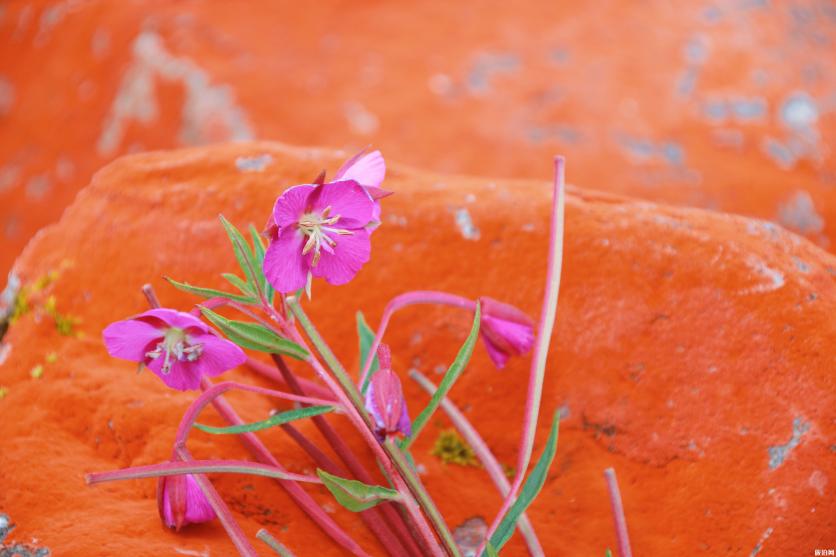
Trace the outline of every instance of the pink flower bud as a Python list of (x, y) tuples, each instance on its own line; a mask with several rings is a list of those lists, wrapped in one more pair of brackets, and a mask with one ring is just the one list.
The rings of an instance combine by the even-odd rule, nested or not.
[(215, 513), (192, 474), (183, 475), (165, 476), (159, 478), (157, 489), (158, 510), (163, 523), (168, 527), (178, 531), (185, 525), (207, 522), (217, 518)]
[(411, 423), (409, 417), (400, 379), (391, 368), (391, 357), (389, 347), (382, 343), (378, 349), (378, 358), (381, 368), (372, 376), (366, 395), (365, 403), (376, 427), (375, 432), (379, 439), (384, 440), (386, 436), (400, 433), (406, 436), (411, 435)]
[(509, 357), (524, 354), (532, 348), (534, 341), (534, 323), (530, 317), (514, 306), (483, 296), (480, 300), (481, 308), (480, 335), (484, 342), (493, 363), (500, 369), (504, 367)]

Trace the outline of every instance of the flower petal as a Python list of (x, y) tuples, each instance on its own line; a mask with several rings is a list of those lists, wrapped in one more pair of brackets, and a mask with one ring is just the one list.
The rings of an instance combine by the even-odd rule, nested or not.
[(164, 338), (164, 332), (149, 323), (133, 319), (112, 323), (103, 330), (103, 339), (108, 352), (111, 356), (131, 361), (140, 362), (145, 359), (145, 354)]
[(166, 356), (163, 354), (147, 363), (147, 367), (167, 385), (171, 388), (182, 391), (199, 389), (201, 377), (200, 369), (197, 361), (193, 362), (183, 361), (174, 361), (168, 374), (162, 373), (162, 367)]
[(312, 203), (314, 209), (322, 210), (330, 206), (332, 215), (338, 215), (342, 218), (335, 227), (343, 227), (342, 220), (356, 221), (358, 227), (363, 227), (371, 221), (375, 204), (368, 193), (355, 181), (342, 181), (323, 184)]
[(229, 341), (211, 334), (189, 336), (189, 344), (202, 344), (202, 349), (200, 355), (194, 363), (198, 365), (200, 373), (206, 376), (213, 377), (245, 363), (247, 357), (241, 348)]
[(198, 318), (191, 314), (170, 309), (164, 308), (157, 308), (145, 312), (133, 318), (136, 319), (146, 319), (150, 321), (157, 319), (172, 327), (184, 329), (196, 328), (203, 332), (209, 332), (208, 326)]
[(276, 291), (283, 293), (293, 292), (305, 286), (309, 269), (308, 258), (302, 255), (305, 239), (304, 235), (296, 228), (282, 228), (277, 239), (271, 243), (266, 252), (263, 264), (263, 272), (268, 281)]
[(214, 519), (216, 515), (193, 475), (189, 474), (185, 476), (186, 480), (186, 523), (200, 523), (209, 521)]
[(325, 278), (330, 284), (339, 285), (349, 282), (370, 258), (370, 243), (368, 230), (361, 229), (353, 231), (351, 235), (331, 235), (330, 237), (336, 241), (332, 254), (323, 250), (318, 264), (310, 269), (315, 277)]
[(485, 335), (491, 338), (493, 342), (513, 355), (520, 355), (525, 353), (532, 348), (534, 341), (534, 332), (532, 326), (525, 323), (520, 323), (499, 319), (489, 316), (484, 316), (482, 320), (482, 324), (484, 328)]
[(310, 194), (315, 190), (315, 186), (311, 185), (297, 185), (286, 190), (275, 202), (273, 212), (273, 220), (276, 225), (281, 228), (297, 223), (306, 210)]
[(500, 369), (504, 368), (509, 358), (509, 354), (500, 348), (486, 335), (480, 331), (480, 335), (483, 340), (489, 356), (492, 361), (497, 368)]
[(379, 187), (385, 176), (386, 169), (385, 162), (380, 152), (377, 150), (370, 153), (359, 153), (346, 162), (337, 173), (334, 180), (353, 180), (362, 186), (373, 187)]

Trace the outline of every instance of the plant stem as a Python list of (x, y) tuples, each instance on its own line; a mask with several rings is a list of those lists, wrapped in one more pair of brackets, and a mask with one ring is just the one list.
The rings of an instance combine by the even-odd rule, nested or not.
[[(368, 557), (367, 553), (349, 536), (332, 519), (316, 502), (313, 498), (296, 483), (291, 481), (277, 480), (301, 509), (328, 535), (336, 542), (352, 554), (363, 557)], [(246, 433), (238, 436), (244, 446), (252, 453), (256, 460), (265, 464), (269, 464), (279, 469), (283, 469), (279, 463), (254, 433)], [(212, 404), (221, 416), (232, 425), (240, 425), (244, 423), (235, 411), (223, 397), (220, 396), (212, 400)], [(208, 390), (212, 388), (211, 380), (204, 377), (201, 382), (201, 389)]]
[[(438, 532), (449, 554), (455, 557), (461, 557), (450, 533), (433, 504), (420, 482), (407, 467), (401, 465), (386, 444), (381, 445), (374, 435), (371, 420), (364, 407), (358, 391), (340, 365), (343, 380), (346, 384), (345, 391), (332, 377), (310, 350), (301, 334), (294, 328), (288, 331), (296, 342), (309, 351), (308, 363), (313, 366), (319, 376), (345, 406), (349, 418), (378, 458), (403, 498), (404, 505), (422, 536), (434, 555), (443, 555), (430, 528), (413, 497), (419, 498), (420, 505), (433, 523), (434, 530)], [(292, 313), (296, 316), (308, 336), (321, 354), (323, 351), (333, 357), (333, 354), (297, 302), (293, 297), (287, 301)]]
[[(258, 360), (248, 357), (245, 366), (265, 378), (289, 388), (291, 387), (286, 380), (272, 367)], [(296, 380), (302, 387), (307, 394), (324, 399), (330, 399), (329, 405), (335, 403), (333, 393), (328, 389), (317, 383), (301, 377), (295, 377)]]
[(267, 545), (281, 557), (294, 557), (293, 553), (288, 548), (282, 544), (265, 529), (260, 529), (256, 535), (256, 537)]
[(469, 299), (456, 295), (440, 291), (428, 291), (412, 291), (397, 296), (390, 301), (385, 308), (374, 339), (369, 350), (370, 356), (364, 364), (360, 377), (359, 385), (365, 385), (373, 359), (370, 355), (375, 355), (392, 316), (396, 311), (412, 305), (426, 304), (447, 305), (471, 311), (475, 311), (477, 303)]
[[(378, 536), (385, 548), (396, 557), (403, 555), (402, 551), (407, 551), (411, 555), (420, 557), (421, 553), (401, 516), (391, 503), (385, 503), (360, 513), (361, 518), (369, 518), (367, 524), (375, 533), (378, 528), (377, 523), (382, 515), (385, 522), (386, 533), (382, 532)], [(339, 457), (359, 481), (369, 484), (375, 483), (370, 474), (339, 435), (334, 431), (324, 416), (314, 416), (311, 420)], [(313, 459), (319, 467), (333, 474), (347, 478), (347, 473), (297, 432), (287, 431)], [(291, 390), (304, 395), (304, 390), (288, 367), (282, 356), (275, 354), (273, 359), (283, 378)], [(399, 538), (393, 543), (387, 534), (391, 528)]]
[[(510, 490), (510, 484), (501, 466), (479, 433), (453, 402), (445, 396), (441, 402), (441, 406), (457, 430), (471, 447), (491, 478), (497, 489), (504, 498)], [(517, 526), (527, 545), (531, 557), (544, 557), (544, 552), (530, 521), (524, 512), (520, 517)], [(436, 386), (425, 376), (416, 370), (411, 370), (410, 377), (414, 380), (428, 393), (432, 396), (437, 392)]]
[(545, 290), (532, 361), (524, 417), (523, 432), (520, 443), (516, 474), (510, 490), (499, 512), (495, 518), (478, 553), (482, 555), (485, 543), (489, 540), (516, 499), (529, 465), (533, 448), (542, 394), (547, 358), (556, 315), (562, 265), (565, 205), (564, 170), (564, 157), (556, 157), (550, 239)]
[(191, 460), (186, 462), (169, 462), (143, 466), (132, 467), (114, 471), (87, 474), (85, 478), (87, 483), (91, 485), (111, 481), (149, 478), (185, 474), (234, 473), (254, 475), (301, 482), (314, 483), (323, 483), (317, 477), (291, 473), (280, 470), (272, 466), (245, 461), (229, 460)]
[(612, 467), (605, 469), (604, 474), (607, 484), (614, 522), (615, 526), (620, 557), (632, 557), (626, 520), (616, 474), (614, 469)]

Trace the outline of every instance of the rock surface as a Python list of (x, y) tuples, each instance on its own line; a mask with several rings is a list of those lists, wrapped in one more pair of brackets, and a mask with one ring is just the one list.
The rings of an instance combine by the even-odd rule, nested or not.
[(407, 10), (400, 3), (322, 1), (303, 5), (291, 1), (251, 0), (244, 9), (234, 3), (151, 0), (45, 0), (5, 2), (0, 12), (0, 274), (4, 274), (29, 237), (45, 223), (54, 222), (95, 170), (122, 154), (223, 140), (265, 139), (354, 150), (372, 142), (403, 162), (441, 172), (546, 179), (549, 166), (542, 163), (558, 151), (572, 159), (576, 184), (645, 199), (751, 215), (782, 223), (827, 248), (836, 245), (836, 168), (831, 147), (836, 141), (836, 64), (832, 5), (820, 0), (715, 2), (647, 0), (638, 10), (632, 1), (597, 3), (513, 3), (489, 0), (479, 4), (412, 2)]
[[(671, 208), (571, 188), (567, 203), (565, 271), (545, 393), (544, 416), (565, 409), (555, 467), (530, 514), (549, 555), (600, 555), (614, 540), (602, 470), (614, 465), (619, 476), (636, 555), (794, 555), (833, 545), (836, 511), (836, 382), (832, 349), (836, 340), (836, 258), (807, 241), (766, 222), (696, 210)], [(189, 528), (179, 535), (164, 529), (156, 515), (153, 480), (85, 487), (82, 473), (161, 461), (168, 457), (176, 424), (192, 396), (167, 390), (150, 372), (137, 375), (133, 364), (108, 358), (99, 335), (105, 324), (145, 309), (140, 285), (151, 280), (166, 306), (186, 309), (197, 300), (164, 284), (162, 275), (221, 288), (220, 273), (234, 270), (233, 258), (216, 216), (221, 212), (239, 226), (264, 223), (276, 196), (288, 185), (308, 181), (325, 167), (333, 174), (346, 153), (254, 143), (137, 155), (122, 158), (100, 171), (56, 225), (41, 231), (14, 266), (27, 290), (30, 310), (10, 328), (0, 371), (0, 440), (0, 510), (16, 518), (18, 542), (35, 538), (60, 555), (230, 555), (233, 551), (219, 524)], [(350, 285), (335, 288), (317, 282), (310, 311), (340, 358), (349, 366), (357, 364), (354, 312), (361, 309), (374, 326), (388, 298), (407, 290), (437, 288), (473, 297), (484, 294), (511, 302), (536, 316), (544, 277), (550, 188), (545, 182), (442, 176), (391, 164), (385, 186), (397, 193), (384, 201), (383, 226), (373, 237), (373, 259)], [(527, 360), (512, 360), (503, 372), (495, 371), (481, 346), (453, 394), (503, 463), (513, 465), (525, 391)], [(263, 525), (304, 556), (340, 554), (274, 485), (267, 481), (225, 476), (216, 482), (250, 535)], [(452, 310), (420, 307), (396, 316), (388, 338), (401, 374), (413, 367), (437, 379), (463, 341), (470, 317)], [(494, 512), (500, 501), (483, 471), (441, 464), (429, 451), (445, 421), (438, 418), (415, 447), (416, 458), (426, 469), (424, 479), (452, 526)], [(234, 441), (196, 433), (190, 445), (198, 457), (246, 456)], [(312, 464), (279, 432), (264, 436), (289, 469), (309, 472)], [(314, 494), (374, 552), (374, 543), (357, 520), (315, 489)], [(231, 396), (246, 419), (263, 419), (269, 407), (262, 399)], [(411, 409), (427, 400), (416, 386), (404, 380)], [(70, 337), (58, 334), (55, 315), (70, 323)], [(227, 376), (253, 381), (252, 374), (238, 369)], [(507, 554), (522, 555), (521, 541), (514, 539)]]

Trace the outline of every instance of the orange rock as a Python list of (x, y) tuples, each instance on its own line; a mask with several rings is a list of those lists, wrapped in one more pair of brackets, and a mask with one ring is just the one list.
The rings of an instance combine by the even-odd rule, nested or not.
[[(565, 408), (555, 466), (529, 515), (549, 555), (597, 555), (615, 543), (602, 471), (612, 465), (618, 472), (635, 555), (793, 555), (832, 545), (836, 517), (832, 351), (836, 330), (836, 258), (807, 241), (766, 222), (692, 209), (678, 209), (573, 189), (567, 203), (565, 269), (542, 414)], [(262, 224), (284, 186), (307, 181), (325, 167), (333, 174), (346, 153), (291, 148), (264, 142), (145, 154), (123, 158), (100, 171), (56, 225), (43, 230), (14, 267), (27, 285), (55, 269), (61, 275), (32, 299), (32, 311), (16, 321), (5, 339), (12, 348), (0, 373), (7, 394), (0, 402), (0, 508), (18, 522), (17, 540), (36, 538), (59, 555), (168, 555), (176, 550), (226, 555), (234, 552), (217, 522), (175, 534), (162, 528), (156, 513), (153, 479), (86, 488), (81, 474), (167, 459), (176, 424), (192, 395), (168, 390), (151, 373), (136, 374), (134, 365), (108, 358), (98, 335), (105, 324), (144, 309), (140, 285), (153, 281), (164, 305), (188, 309), (197, 300), (163, 284), (162, 275), (220, 288), (220, 273), (233, 270), (234, 260), (216, 216), (221, 212), (237, 225)], [(384, 201), (384, 224), (374, 236), (372, 261), (345, 288), (316, 283), (310, 312), (341, 360), (357, 366), (354, 312), (361, 309), (375, 325), (388, 298), (410, 289), (438, 288), (472, 297), (484, 294), (513, 303), (536, 316), (544, 275), (550, 189), (546, 182), (442, 176), (391, 164), (386, 186), (397, 193)], [(526, 388), (527, 360), (515, 359), (499, 373), (480, 346), (452, 396), (482, 433), (502, 463), (513, 465)], [(340, 554), (274, 483), (226, 475), (215, 482), (250, 536), (263, 524), (301, 555)], [(397, 371), (414, 367), (432, 376), (450, 362), (467, 331), (470, 317), (450, 309), (419, 307), (395, 316), (389, 336)], [(415, 457), (427, 469), (423, 478), (452, 526), (476, 515), (491, 517), (500, 500), (483, 471), (443, 464), (429, 452), (446, 419), (438, 417), (415, 446)], [(198, 457), (245, 456), (234, 440), (194, 433), (190, 446)], [(292, 471), (312, 470), (312, 463), (279, 432), (263, 437)], [(376, 555), (380, 550), (353, 515), (338, 508), (322, 490), (310, 491), (333, 510), (336, 519)], [(41, 302), (51, 296), (60, 315), (77, 317), (82, 338), (60, 336)], [(265, 416), (269, 402), (248, 396), (230, 396), (247, 420)], [(404, 382), (411, 409), (419, 408), (427, 398), (415, 384)], [(354, 447), (363, 447), (342, 420), (334, 419)], [(524, 555), (521, 540), (513, 539), (507, 555)], [(227, 376), (253, 382), (246, 370), (236, 370)], [(538, 448), (543, 444), (546, 420), (541, 418)], [(44, 366), (39, 380), (29, 374), (38, 363)]]
[(301, 7), (297, 1), (252, 0), (247, 7), (214, 2), (41, 1), (6, 3), (0, 21), (0, 273), (5, 272), (30, 236), (46, 222), (54, 222), (94, 171), (120, 154), (223, 140), (258, 138), (355, 150), (371, 142), (400, 161), (441, 172), (547, 179), (549, 157), (560, 151), (573, 161), (573, 181), (587, 187), (658, 201), (745, 214), (776, 221), (829, 249), (836, 238), (836, 169), (830, 147), (836, 140), (834, 28), (825, 2), (803, 0), (792, 4), (751, 1), (715, 4), (651, 1), (598, 4), (481, 2), (478, 9), (466, 3), (412, 3), (407, 11), (399, 3), (323, 1)]

